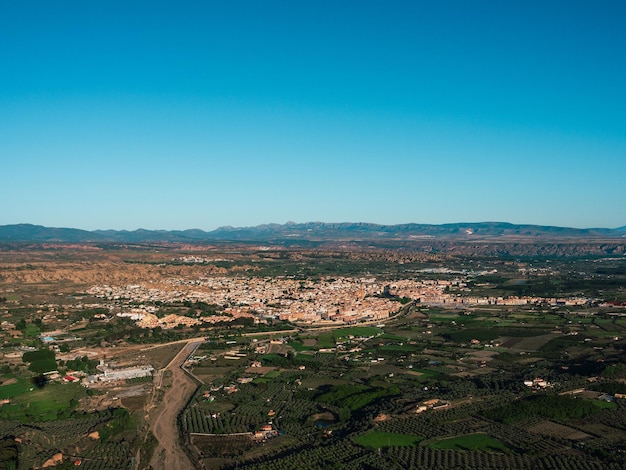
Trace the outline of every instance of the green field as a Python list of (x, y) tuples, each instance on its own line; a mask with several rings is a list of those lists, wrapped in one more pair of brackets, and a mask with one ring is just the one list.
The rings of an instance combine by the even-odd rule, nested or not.
[(598, 400), (593, 400), (592, 403), (594, 406), (600, 409), (615, 409), (619, 406), (616, 404), (617, 403)]
[(296, 351), (299, 352), (305, 351), (314, 350), (317, 348), (313, 346), (306, 346), (300, 341), (289, 341), (288, 344), (290, 346)]
[(350, 336), (359, 337), (371, 337), (376, 335), (382, 332), (382, 330), (378, 328), (374, 327), (360, 326), (353, 326), (355, 327), (342, 328), (334, 331), (333, 335), (335, 339), (346, 338)]
[(410, 338), (405, 336), (401, 336), (393, 334), (388, 333), (384, 333), (378, 337), (381, 339), (386, 340), (406, 341)]
[(23, 392), (12, 398), (10, 403), (0, 407), (0, 420), (16, 420), (26, 422), (48, 421), (67, 416), (78, 403), (78, 399), (86, 394), (85, 390), (79, 383), (65, 384), (50, 383), (41, 389), (31, 385), (24, 391), (24, 385), (18, 382), (14, 390)]
[[(342, 328), (336, 330), (320, 333), (317, 338), (317, 348), (324, 349), (334, 348), (336, 345), (336, 341), (349, 339), (351, 337), (358, 338), (363, 337), (367, 338), (375, 336), (381, 333), (381, 329), (375, 327), (359, 326), (352, 326), (354, 327)], [(305, 347), (296, 345), (293, 349), (300, 350), (304, 350)]]
[(34, 385), (30, 382), (22, 378), (18, 378), (16, 383), (5, 385), (0, 386), (0, 399), (11, 399), (15, 397), (23, 394), (34, 388)]
[(355, 443), (365, 447), (375, 448), (390, 447), (403, 447), (412, 446), (424, 439), (418, 436), (388, 432), (372, 431), (365, 434), (358, 436), (353, 439)]
[(439, 314), (433, 315), (429, 315), (430, 320), (434, 322), (439, 322), (446, 323), (459, 320), (459, 322), (461, 321), (461, 317), (459, 314), (455, 313), (450, 314), (446, 313), (441, 313)]
[(29, 338), (33, 338), (37, 337), (41, 334), (41, 330), (36, 325), (29, 323), (26, 326), (23, 331), (24, 337)]
[(508, 452), (509, 450), (502, 442), (483, 433), (477, 433), (473, 434), (468, 434), (451, 438), (440, 440), (430, 444), (430, 448), (441, 449), (465, 450), (482, 451), (487, 451)]
[(319, 335), (317, 340), (317, 344), (318, 348), (323, 349), (334, 348), (335, 346), (335, 337), (333, 333), (331, 332), (326, 332)]
[(408, 345), (388, 345), (382, 346), (377, 348), (377, 351), (382, 352), (403, 352), (407, 353), (416, 352), (417, 350), (416, 346), (406, 344)]

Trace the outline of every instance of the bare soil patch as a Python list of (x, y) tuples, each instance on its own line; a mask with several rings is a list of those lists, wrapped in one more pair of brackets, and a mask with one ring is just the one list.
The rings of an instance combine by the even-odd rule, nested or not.
[(528, 431), (534, 433), (558, 438), (562, 438), (570, 440), (583, 440), (593, 438), (593, 436), (584, 432), (568, 426), (560, 424), (548, 420), (544, 420), (527, 428)]
[(620, 429), (611, 427), (606, 425), (602, 423), (587, 423), (582, 420), (575, 423), (578, 426), (589, 432), (595, 435), (600, 436), (607, 438), (618, 439), (626, 439), (626, 432)]
[(417, 311), (413, 311), (406, 316), (407, 319), (423, 319), (427, 318), (427, 315), (424, 313)]
[(551, 340), (560, 335), (556, 334), (548, 334), (537, 336), (524, 338), (516, 344), (513, 348), (518, 350), (525, 351), (536, 351)]
[(418, 376), (420, 376), (425, 375), (422, 372), (410, 370), (404, 369), (403, 370), (402, 368), (401, 373), (409, 375)]
[(473, 351), (471, 354), (471, 358), (475, 360), (484, 361), (490, 360), (495, 356), (499, 354), (499, 352), (491, 350), (476, 350), (478, 351)]
[(104, 410), (110, 408), (113, 404), (113, 395), (106, 392), (101, 394), (89, 397), (89, 396), (81, 398), (79, 401), (78, 411), (91, 412)]
[(335, 421), (337, 420), (337, 416), (335, 416), (332, 412), (326, 411), (327, 412), (323, 412), (312, 415), (309, 419), (313, 421), (322, 420), (331, 421)]
[(0, 386), (4, 386), (9, 385), (16, 383), (17, 383), (17, 379), (15, 378), (11, 378), (1, 383)]
[(515, 348), (517, 344), (521, 342), (523, 338), (507, 338), (501, 343), (501, 347), (508, 348)]
[(229, 367), (204, 367), (194, 367), (191, 372), (197, 377), (201, 380), (206, 383), (211, 383), (216, 377), (222, 377), (228, 373), (233, 368)]
[(295, 351), (292, 347), (285, 344), (270, 344), (270, 349), (269, 347), (268, 353), (279, 354), (286, 354), (291, 351)]
[(158, 347), (152, 348), (148, 350), (142, 351), (142, 353), (150, 364), (156, 369), (159, 369), (164, 367), (180, 352), (181, 348), (181, 344), (171, 344)]
[(405, 370), (392, 364), (386, 364), (378, 364), (374, 365), (369, 368), (370, 375), (386, 375), (396, 373), (401, 373)]
[(180, 444), (177, 425), (177, 416), (195, 391), (198, 384), (183, 371), (180, 367), (195, 347), (192, 343), (183, 347), (164, 373), (161, 391), (165, 392), (161, 400), (148, 406), (151, 431), (158, 442), (150, 462), (151, 467), (155, 470), (166, 470), (178, 468), (194, 468)]
[(131, 411), (139, 411), (143, 410), (147, 403), (148, 395), (138, 396), (126, 397), (121, 400), (122, 405), (126, 408)]
[(117, 393), (117, 397), (121, 399), (124, 398), (128, 398), (140, 396), (147, 395), (151, 392), (152, 388), (152, 383), (146, 383), (144, 384), (134, 385), (122, 390)]

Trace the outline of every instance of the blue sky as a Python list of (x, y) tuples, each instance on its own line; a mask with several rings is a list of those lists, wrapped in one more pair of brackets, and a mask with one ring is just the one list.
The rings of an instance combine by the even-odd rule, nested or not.
[(580, 227), (618, 227), (626, 224), (626, 60), (625, 2), (621, 1), (586, 2), (418, 1), (263, 1), (35, 2), (0, 2), (0, 201), (0, 224), (28, 223), (89, 229), (213, 229), (221, 225), (244, 226), (292, 221), (360, 221), (386, 224), (497, 221)]

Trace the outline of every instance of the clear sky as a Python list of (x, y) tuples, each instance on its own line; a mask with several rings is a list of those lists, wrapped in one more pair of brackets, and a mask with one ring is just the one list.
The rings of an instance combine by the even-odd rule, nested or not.
[(604, 1), (293, 1), (76, 1), (0, 1), (0, 224), (25, 223), (88, 229), (213, 229), (221, 225), (244, 226), (292, 221), (367, 222), (386, 224), (498, 221), (579, 227), (615, 227), (626, 225), (626, 1)]

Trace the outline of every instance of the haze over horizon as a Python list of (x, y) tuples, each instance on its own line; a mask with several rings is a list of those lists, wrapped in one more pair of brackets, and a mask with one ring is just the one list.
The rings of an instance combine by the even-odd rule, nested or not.
[(0, 4), (0, 61), (0, 151), (2, 170), (0, 225), (21, 223), (87, 229), (214, 229), (221, 226), (241, 227), (298, 221), (434, 224), (491, 221), (582, 228), (617, 228), (625, 225), (626, 173), (626, 63), (620, 59), (626, 46), (625, 3), (612, 0), (596, 6), (586, 2), (426, 2), (398, 1), (390, 7), (379, 2), (191, 2), (108, 2), (104, 4), (30, 2)]

